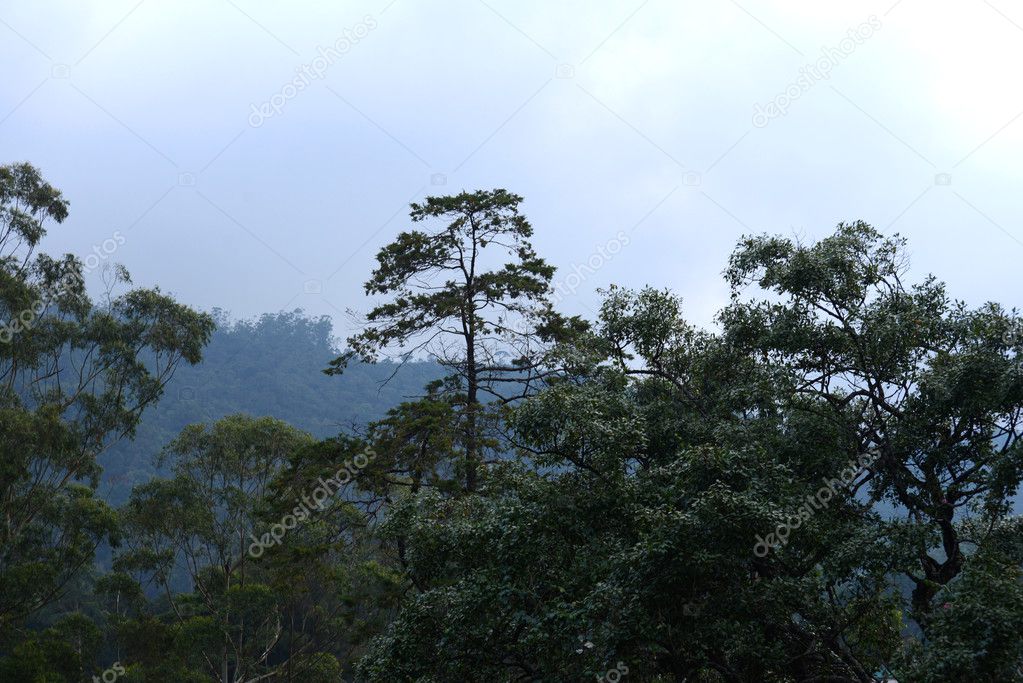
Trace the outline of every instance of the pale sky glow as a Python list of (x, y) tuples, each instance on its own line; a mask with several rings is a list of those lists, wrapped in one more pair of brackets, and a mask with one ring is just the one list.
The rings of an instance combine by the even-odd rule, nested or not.
[[(668, 286), (684, 296), (691, 319), (706, 325), (728, 296), (719, 274), (738, 237), (751, 231), (822, 237), (838, 222), (860, 219), (909, 238), (915, 275), (933, 271), (970, 304), (990, 299), (1023, 306), (1018, 262), (1023, 254), (1023, 203), (1018, 166), (1023, 148), (1023, 8), (1007, 0), (818, 2), (633, 0), (620, 2), (473, 0), (334, 2), (247, 0), (108, 0), (18, 3), (0, 0), (0, 57), (5, 83), (0, 99), (0, 163), (30, 160), (71, 200), (71, 218), (48, 236), (45, 251), (84, 254), (119, 230), (126, 239), (114, 255), (142, 285), (158, 285), (198, 308), (224, 307), (239, 317), (298, 307), (335, 317), (343, 335), (346, 308), (367, 308), (361, 289), (376, 250), (407, 225), (407, 203), (423, 196), (499, 186), (524, 195), (539, 251), (565, 275), (624, 230), (630, 242), (561, 302), (566, 311), (590, 315), (605, 284)], [(753, 112), (796, 83), (802, 69), (868, 21), (878, 28), (788, 104), (787, 113), (754, 127)], [(271, 101), (324, 46), (361, 33), (346, 52), (256, 128), (250, 125), (251, 106)]]

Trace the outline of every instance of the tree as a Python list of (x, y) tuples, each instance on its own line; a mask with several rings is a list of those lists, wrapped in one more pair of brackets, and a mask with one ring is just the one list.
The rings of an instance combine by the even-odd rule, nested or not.
[[(484, 396), (506, 402), (527, 394), (536, 386), (540, 369), (534, 358), (536, 341), (550, 325), (552, 312), (548, 300), (553, 269), (537, 256), (531, 245), (532, 228), (518, 208), (523, 198), (501, 189), (430, 198), (421, 204), (412, 204), (410, 216), (415, 224), (438, 219), (447, 222), (435, 229), (405, 231), (377, 254), (378, 265), (365, 285), (366, 294), (390, 295), (391, 299), (372, 308), (366, 317), (368, 327), (348, 340), (349, 350), (331, 363), (327, 373), (339, 374), (352, 358), (376, 359), (381, 352), (397, 347), (408, 357), (424, 351), (450, 371), (448, 387), (459, 398), (461, 422), (461, 475), (467, 492), (477, 488), (487, 438), (481, 429)], [(513, 258), (504, 264), (494, 258), (497, 251)]]
[(573, 680), (604, 675), (624, 664), (637, 680), (692, 681), (803, 681), (810, 675), (831, 675), (836, 680), (867, 681), (889, 652), (847, 651), (845, 641), (880, 642), (888, 649), (897, 637), (885, 576), (896, 563), (883, 546), (871, 547), (878, 524), (851, 495), (833, 501), (773, 559), (755, 555), (756, 539), (818, 488), (816, 468), (841, 469), (846, 457), (837, 435), (814, 420), (789, 421), (773, 405), (784, 385), (713, 335), (698, 332), (683, 321), (679, 301), (665, 292), (611, 290), (592, 334), (575, 340), (562, 354), (579, 362), (543, 391), (516, 406), (509, 425), (526, 460), (498, 468), (476, 496), (447, 500), (428, 493), (398, 503), (381, 533), (406, 539), (409, 581), (428, 588), (408, 598), (396, 620), (361, 665), (367, 680)]
[[(933, 276), (907, 285), (905, 243), (857, 221), (816, 242), (753, 235), (739, 242), (724, 273), (733, 295), (712, 332), (686, 322), (682, 301), (668, 290), (609, 288), (593, 323), (558, 315), (547, 300), (552, 270), (533, 252), (519, 197), (500, 190), (437, 198), (412, 206), (413, 222), (443, 222), (439, 229), (405, 232), (381, 251), (366, 293), (385, 297), (326, 374), (338, 374), (354, 358), (433, 356), (449, 374), (365, 426), (320, 442), (279, 420), (238, 415), (184, 429), (162, 453), (173, 475), (137, 486), (119, 516), (93, 495), (96, 452), (134, 427), (180, 360), (196, 361), (210, 322), (155, 292), (134, 291), (95, 307), (86, 297), (77, 260), (30, 259), (45, 220), (63, 221), (67, 204), (28, 166), (0, 172), (2, 302), (11, 310), (44, 300), (0, 332), (0, 371), (0, 495), (0, 678), (75, 682), (118, 659), (127, 682), (388, 681), (634, 681), (706, 683), (877, 683), (881, 681), (1023, 683), (1023, 525), (1010, 507), (1023, 479), (1023, 317), (992, 302), (975, 308), (951, 299)], [(241, 340), (268, 335), (278, 346), (318, 353), (330, 344), (327, 324), (295, 315), (234, 327)], [(101, 538), (124, 536), (112, 572), (97, 580), (83, 572)]]
[[(858, 453), (878, 452), (880, 459), (870, 486), (875, 499), (891, 501), (922, 534), (916, 552), (919, 566), (908, 574), (914, 582), (914, 613), (924, 626), (935, 606), (934, 597), (960, 573), (968, 560), (955, 515), (982, 514), (994, 522), (1004, 518), (1023, 478), (1023, 414), (1023, 370), (1020, 365), (1023, 340), (1018, 333), (1023, 320), (993, 302), (973, 310), (947, 296), (943, 285), (931, 277), (915, 287), (904, 285), (904, 240), (884, 238), (864, 222), (840, 226), (834, 235), (811, 246), (768, 237), (748, 239), (733, 256), (728, 275), (738, 297), (739, 289), (752, 282), (784, 298), (782, 302), (738, 302), (722, 314), (732, 338), (784, 365), (794, 384), (792, 400), (855, 433)], [(940, 541), (941, 557), (930, 555), (930, 538)]]
[[(258, 563), (265, 551), (254, 547), (265, 532), (261, 513), (278, 470), (297, 451), (314, 443), (311, 437), (277, 420), (233, 415), (210, 426), (194, 425), (187, 428), (166, 448), (162, 457), (173, 465), (174, 479), (157, 479), (136, 488), (123, 512), (126, 549), (115, 561), (116, 569), (138, 576), (144, 585), (152, 585), (163, 591), (177, 638), (187, 641), (185, 653), (195, 668), (223, 683), (256, 680), (284, 670), (303, 654), (300, 647), (283, 658), (275, 656), (286, 630), (283, 582), (275, 582), (274, 570)], [(185, 571), (190, 589), (178, 595), (171, 594), (175, 572)], [(146, 626), (146, 618), (136, 624)]]
[[(810, 681), (945, 680), (1020, 681), (1023, 662), (1017, 628), (1022, 614), (1018, 520), (1008, 516), (1008, 498), (1019, 488), (1020, 318), (991, 303), (974, 310), (948, 299), (934, 278), (905, 287), (903, 245), (857, 222), (812, 245), (759, 236), (741, 242), (726, 273), (736, 296), (720, 316), (721, 334), (698, 331), (682, 319), (680, 302), (667, 292), (610, 289), (593, 330), (569, 339), (555, 354), (574, 363), (511, 411), (509, 424), (524, 460), (497, 467), (476, 495), (446, 500), (429, 491), (398, 502), (381, 533), (405, 539), (408, 581), (426, 588), (412, 595), (360, 666), (366, 680), (577, 680), (625, 665), (636, 679), (664, 681)], [(769, 292), (764, 298), (748, 292), (751, 283)], [(902, 591), (902, 575), (912, 583), (908, 596)]]
[[(68, 216), (68, 202), (28, 163), (0, 167), (0, 315), (9, 322), (0, 330), (0, 597), (0, 642), (13, 637), (26, 618), (59, 597), (64, 587), (92, 562), (96, 545), (116, 532), (114, 512), (94, 495), (98, 473), (97, 456), (115, 440), (132, 435), (142, 413), (156, 401), (179, 363), (197, 363), (214, 324), (211, 319), (182, 305), (157, 290), (133, 289), (117, 296), (109, 289), (101, 306), (94, 304), (85, 290), (83, 260), (69, 254), (59, 259), (34, 253), (46, 233), (46, 222), (62, 223)], [(131, 283), (126, 270), (115, 268), (109, 281), (111, 288)]]

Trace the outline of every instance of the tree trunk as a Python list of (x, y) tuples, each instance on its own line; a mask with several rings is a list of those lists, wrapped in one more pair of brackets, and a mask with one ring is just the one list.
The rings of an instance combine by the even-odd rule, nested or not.
[(468, 493), (476, 490), (480, 460), (477, 425), (478, 417), (477, 411), (478, 403), (478, 378), (475, 351), (475, 340), (470, 326), (470, 334), (467, 340), (466, 373), (467, 379), (466, 420), (466, 489)]

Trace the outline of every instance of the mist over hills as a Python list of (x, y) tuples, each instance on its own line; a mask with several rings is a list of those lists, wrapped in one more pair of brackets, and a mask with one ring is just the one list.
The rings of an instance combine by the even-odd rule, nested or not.
[(328, 362), (339, 354), (338, 340), (334, 338), (329, 317), (310, 317), (301, 310), (265, 314), (253, 320), (233, 320), (225, 311), (215, 312), (217, 328), (200, 364), (193, 366), (182, 364), (166, 387), (163, 397), (145, 413), (134, 440), (121, 440), (104, 452), (99, 461), (104, 468), (99, 493), (113, 505), (123, 504), (134, 485), (148, 481), (156, 472), (156, 454), (188, 424), (211, 423), (229, 414), (243, 413), (255, 416), (274, 416), (321, 439), (335, 435), (342, 429), (380, 418), (388, 409), (413, 396), (420, 395), (425, 384), (443, 374), (437, 365), (427, 362), (409, 362), (399, 368), (397, 363), (352, 364), (341, 378), (322, 374)]

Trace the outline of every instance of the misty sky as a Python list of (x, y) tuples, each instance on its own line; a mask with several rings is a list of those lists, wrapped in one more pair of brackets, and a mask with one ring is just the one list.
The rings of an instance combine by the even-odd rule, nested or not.
[(1023, 8), (1006, 0), (818, 2), (633, 0), (626, 1), (382, 0), (367, 2), (272, 2), (268, 0), (105, 0), (53, 2), (0, 0), (0, 163), (29, 160), (71, 200), (71, 218), (50, 231), (43, 250), (84, 256), (117, 232), (124, 238), (109, 259), (126, 265), (139, 285), (157, 285), (199, 309), (224, 308), (241, 317), (296, 307), (333, 317), (344, 335), (346, 308), (367, 309), (361, 288), (377, 250), (407, 226), (408, 202), (430, 195), (501, 186), (524, 196), (538, 251), (559, 268), (563, 310), (590, 315), (599, 300), (593, 289), (611, 283), (670, 287), (685, 297), (689, 318), (706, 325), (728, 296), (720, 274), (738, 237), (755, 231), (820, 238), (841, 221), (862, 220), (909, 238), (914, 275), (934, 272), (972, 305), (991, 299), (1020, 306), (1023, 199), (1018, 166), (1023, 148)]

